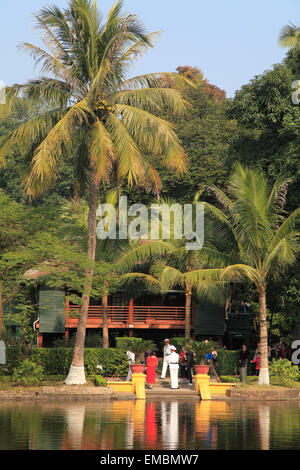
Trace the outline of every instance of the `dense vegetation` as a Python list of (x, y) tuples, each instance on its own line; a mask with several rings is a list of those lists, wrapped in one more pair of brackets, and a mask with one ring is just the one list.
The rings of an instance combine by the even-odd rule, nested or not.
[[(204, 188), (218, 186), (219, 190), (227, 191), (229, 176), (237, 162), (263, 172), (271, 188), (280, 175), (288, 184), (281, 187), (279, 197), (286, 202), (282, 215), (286, 218), (300, 206), (300, 107), (292, 102), (292, 83), (299, 78), (300, 63), (298, 49), (286, 42), (291, 49), (282, 63), (275, 65), (237, 91), (234, 98), (227, 99), (224, 92), (206, 80), (198, 67), (179, 66), (176, 73), (159, 77), (150, 76), (146, 85), (140, 78), (143, 94), (139, 93), (130, 101), (129, 95), (124, 95), (118, 109), (118, 116), (125, 111), (125, 106), (143, 101), (149, 91), (152, 123), (154, 127), (162, 121), (172, 123), (175, 131), (162, 127), (172, 141), (178, 161), (172, 161), (172, 152), (153, 163), (149, 155), (152, 142), (161, 157), (168, 147), (151, 134), (140, 114), (127, 117), (128, 132), (135, 137), (144, 159), (139, 174), (135, 165), (129, 158), (129, 146), (126, 152), (119, 141), (120, 135), (111, 137), (115, 148), (106, 140), (106, 150), (114, 155), (113, 166), (104, 161), (103, 178), (96, 193), (96, 199), (105, 200), (111, 196), (111, 190), (128, 196), (129, 202), (149, 204), (159, 197), (180, 202), (193, 202), (196, 194)], [(60, 122), (70, 95), (69, 87), (57, 83), (54, 92), (45, 78), (40, 83), (27, 84), (23, 96), (15, 99), (11, 114), (1, 118), (0, 129), (0, 334), (3, 334), (3, 318), (5, 309), (6, 321), (20, 326), (24, 340), (32, 340), (32, 321), (35, 317), (36, 298), (30, 298), (40, 278), (32, 270), (43, 274), (43, 282), (52, 287), (71, 286), (73, 291), (84, 292), (86, 285), (86, 275), (91, 269), (91, 256), (86, 255), (91, 236), (88, 221), (90, 187), (87, 183), (91, 160), (84, 161), (83, 156), (87, 150), (87, 139), (80, 135), (83, 148), (61, 141), (61, 147), (55, 147), (55, 184), (45, 186), (43, 193), (32, 199), (28, 190), (28, 178), (35, 172), (40, 175), (36, 167), (37, 155), (47, 161), (38, 144), (48, 135), (55, 122)], [(268, 325), (271, 329), (271, 341), (281, 340), (290, 344), (293, 332), (300, 322), (300, 258), (285, 272), (284, 279), (273, 277), (268, 284), (266, 293)], [(108, 244), (96, 248), (93, 279), (89, 296), (105, 304), (106, 296), (117, 288), (118, 274), (117, 261), (122, 247)], [(91, 70), (82, 69), (80, 79), (87, 73), (95, 74), (89, 81), (91, 85), (90, 106), (94, 96), (97, 105), (87, 120), (80, 117), (73, 130), (81, 121), (83, 134), (89, 132), (93, 141), (91, 155), (100, 142), (94, 128), (105, 126), (112, 111), (106, 100), (101, 111), (94, 93), (100, 82), (95, 70), (99, 67), (97, 55), (90, 53)], [(8, 136), (16, 129), (31, 122), (37, 114), (39, 99), (45, 104), (48, 96), (52, 105), (60, 105), (61, 110), (52, 123), (42, 121), (32, 134), (32, 142), (22, 142), (17, 133), (12, 145), (7, 145)], [(233, 286), (232, 302), (238, 304), (245, 299), (251, 304), (252, 337), (256, 343), (259, 332), (258, 312), (259, 308), (258, 292), (250, 280)], [(132, 22), (129, 37), (140, 51), (152, 45), (151, 40)], [(112, 14), (111, 34), (126, 21), (121, 14), (122, 2), (117, 2), (119, 6)], [(119, 86), (123, 78), (121, 71), (124, 57), (119, 55), (120, 67), (110, 79)], [(222, 205), (215, 201), (212, 192), (204, 192), (201, 198), (208, 204), (215, 204), (219, 210)], [(115, 103), (110, 86), (105, 81), (101, 84), (109, 100)], [(184, 100), (189, 103), (184, 120), (178, 111)], [(80, 63), (84, 49), (84, 39), (78, 39), (83, 49), (75, 51)], [(81, 2), (87, 7), (86, 14), (93, 18), (90, 2)], [(173, 169), (184, 170), (184, 154), (188, 157), (187, 169), (176, 174)], [(188, 264), (181, 269), (181, 273), (191, 270), (192, 265)], [(135, 185), (129, 188), (127, 179), (135, 179)], [(182, 83), (187, 80), (190, 85), (182, 90)], [(29, 127), (22, 136), (30, 137)], [(75, 14), (79, 3), (73, 0)], [(15, 306), (14, 310), (7, 308), (12, 302)], [(38, 50), (31, 50), (36, 59)], [(42, 26), (48, 15), (40, 20)], [(155, 88), (162, 90), (155, 96)], [(64, 127), (61, 136), (67, 135)], [(104, 347), (109, 345), (104, 337)], [(71, 156), (65, 158), (71, 148)], [(184, 285), (189, 292), (191, 287)]]

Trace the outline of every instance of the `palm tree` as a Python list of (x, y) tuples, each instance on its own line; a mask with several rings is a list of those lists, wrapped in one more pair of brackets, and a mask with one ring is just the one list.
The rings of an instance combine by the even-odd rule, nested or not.
[(292, 24), (288, 24), (282, 28), (279, 38), (279, 45), (286, 48), (292, 49), (294, 50), (299, 49), (300, 43), (300, 28)]
[(161, 166), (174, 170), (179, 174), (186, 170), (186, 157), (171, 124), (156, 115), (162, 110), (179, 115), (184, 112), (185, 104), (178, 89), (189, 81), (177, 74), (157, 73), (127, 79), (128, 68), (134, 60), (153, 45), (157, 33), (147, 34), (139, 17), (122, 13), (123, 1), (119, 0), (112, 7), (104, 24), (95, 0), (71, 0), (67, 9), (62, 11), (56, 6), (44, 8), (36, 15), (36, 28), (42, 32), (45, 49), (26, 43), (21, 48), (33, 57), (37, 64), (42, 64), (41, 71), (51, 75), (30, 81), (24, 85), (15, 85), (8, 89), (6, 96), (7, 107), (11, 109), (17, 96), (29, 97), (35, 106), (35, 114), (13, 132), (2, 139), (0, 160), (14, 143), (22, 143), (24, 151), (33, 152), (29, 174), (26, 184), (28, 194), (33, 198), (52, 185), (64, 159), (71, 158), (74, 162), (78, 181), (89, 188), (88, 241), (87, 255), (91, 263), (86, 272), (86, 280), (82, 296), (81, 314), (77, 330), (72, 366), (66, 380), (66, 384), (81, 384), (86, 382), (84, 371), (84, 344), (89, 302), (93, 276), (96, 245), (96, 214), (100, 182), (109, 181), (112, 169), (117, 167), (119, 177), (127, 179), (130, 186), (145, 176), (156, 185), (159, 179), (157, 167)]
[(244, 279), (250, 280), (255, 286), (258, 292), (259, 300), (260, 341), (261, 349), (261, 367), (259, 377), (259, 384), (269, 385), (268, 360), (268, 349), (266, 303), (266, 294), (268, 282), (271, 278), (278, 278), (284, 271), (296, 261), (296, 256), (300, 249), (300, 233), (299, 229), (300, 213), (300, 207), (286, 217), (284, 211), (287, 187), (289, 181), (283, 178), (279, 178), (270, 190), (265, 177), (257, 170), (249, 169), (237, 164), (229, 180), (229, 196), (214, 186), (206, 187), (217, 199), (217, 206), (203, 202), (207, 215), (205, 224), (209, 227), (213, 221), (214, 241), (218, 235), (223, 245), (223, 251), (220, 247), (206, 246), (201, 251), (201, 256), (212, 268), (200, 270), (185, 274), (186, 281), (194, 285), (203, 279), (227, 282), (240, 282)]
[[(150, 263), (149, 272), (128, 272), (122, 275), (120, 281), (129, 288), (137, 283), (142, 283), (149, 291), (163, 294), (175, 287), (183, 289), (185, 294), (185, 337), (191, 337), (191, 313), (192, 299), (193, 293), (196, 298), (215, 303), (224, 304), (225, 300), (225, 290), (222, 282), (206, 280), (197, 281), (197, 273), (195, 279), (191, 279), (191, 273), (195, 270), (204, 267), (203, 260), (200, 259), (199, 252), (186, 250), (183, 241), (174, 241), (170, 242), (156, 241), (144, 243), (140, 246), (129, 249), (125, 255), (120, 259), (119, 267), (129, 271), (134, 271), (137, 267), (141, 268), (145, 264)], [(165, 262), (161, 261), (165, 258)]]

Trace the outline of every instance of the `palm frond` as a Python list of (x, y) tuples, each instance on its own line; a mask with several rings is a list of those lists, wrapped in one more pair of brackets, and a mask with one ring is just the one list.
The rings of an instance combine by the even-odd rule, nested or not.
[(139, 244), (131, 249), (123, 255), (120, 259), (118, 263), (119, 268), (124, 271), (128, 271), (132, 269), (142, 263), (149, 261), (153, 258), (157, 256), (164, 256), (168, 251), (172, 250), (172, 246), (169, 243), (158, 240), (154, 240)]

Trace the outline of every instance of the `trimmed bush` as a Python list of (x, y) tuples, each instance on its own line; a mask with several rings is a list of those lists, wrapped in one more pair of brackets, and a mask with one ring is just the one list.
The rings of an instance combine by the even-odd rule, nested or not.
[(191, 338), (183, 337), (173, 337), (175, 338), (170, 338), (170, 344), (175, 346), (177, 349), (176, 353), (180, 353), (181, 351), (182, 346), (184, 346), (188, 344), (191, 340)]
[(108, 386), (106, 381), (101, 375), (97, 375), (94, 380), (95, 386), (104, 387)]
[(270, 366), (269, 370), (270, 376), (275, 376), (281, 384), (285, 385), (289, 385), (296, 381), (300, 380), (300, 373), (298, 367), (293, 365), (288, 359), (283, 359), (281, 358), (277, 360), (274, 360)]
[(117, 337), (115, 338), (116, 344), (116, 348), (119, 350), (125, 351), (125, 352), (129, 350), (132, 346), (138, 342), (142, 342), (143, 341), (142, 338), (132, 337)]
[(239, 365), (238, 361), (239, 357), (239, 350), (217, 350), (217, 357), (218, 365), (216, 368), (217, 373), (220, 375), (235, 375), (235, 373), (239, 374)]
[[(117, 376), (126, 376), (128, 371), (128, 362), (125, 352), (114, 349), (108, 349), (93, 348), (89, 349), (85, 349), (85, 354), (84, 361), (86, 373), (88, 375), (98, 375), (99, 373), (108, 377)], [(67, 375), (68, 372), (71, 365), (73, 354), (73, 349), (67, 348), (46, 348), (42, 349), (33, 349), (32, 360), (43, 366), (46, 375)], [(98, 366), (100, 365), (101, 367), (100, 372)]]
[(36, 385), (43, 380), (43, 367), (28, 359), (25, 359), (14, 371), (13, 375), (11, 380), (18, 385), (22, 385), (29, 386)]

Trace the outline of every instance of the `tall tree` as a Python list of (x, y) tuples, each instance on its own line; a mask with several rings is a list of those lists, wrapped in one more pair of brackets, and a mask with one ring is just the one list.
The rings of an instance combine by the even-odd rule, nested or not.
[(126, 177), (130, 186), (146, 174), (156, 185), (159, 179), (157, 168), (159, 164), (180, 173), (186, 169), (186, 157), (172, 126), (166, 121), (152, 114), (160, 109), (179, 114), (184, 112), (185, 104), (177, 88), (188, 81), (177, 74), (157, 73), (127, 79), (128, 69), (134, 59), (153, 45), (157, 33), (147, 34), (139, 17), (122, 13), (123, 1), (119, 0), (112, 7), (104, 24), (95, 0), (71, 0), (68, 8), (63, 11), (56, 6), (43, 8), (36, 17), (36, 28), (41, 31), (46, 50), (27, 43), (22, 46), (42, 67), (42, 72), (50, 73), (50, 78), (46, 77), (30, 81), (24, 85), (16, 85), (7, 90), (7, 106), (11, 107), (15, 98), (20, 95), (28, 97), (38, 106), (36, 114), (12, 133), (2, 139), (1, 162), (8, 148), (15, 142), (28, 142), (27, 151), (33, 150), (32, 164), (27, 183), (27, 191), (33, 197), (52, 185), (64, 159), (71, 156), (76, 159), (77, 180), (89, 187), (88, 242), (88, 257), (91, 263), (86, 272), (86, 280), (82, 296), (81, 313), (77, 331), (72, 364), (66, 384), (82, 384), (86, 382), (84, 371), (84, 345), (89, 302), (93, 276), (96, 247), (96, 214), (100, 181), (109, 181), (112, 166), (117, 164), (119, 177)]
[[(259, 313), (261, 356), (261, 367), (259, 377), (259, 383), (265, 385), (269, 384), (268, 363), (268, 347), (266, 297), (268, 281), (281, 276), (287, 268), (294, 264), (300, 249), (300, 207), (286, 218), (284, 211), (288, 181), (283, 178), (279, 178), (273, 187), (269, 188), (268, 181), (260, 171), (246, 168), (237, 163), (229, 181), (228, 190), (229, 196), (219, 189), (215, 187), (208, 188), (217, 200), (217, 205), (212, 205), (203, 201), (209, 218), (217, 221), (222, 239), (226, 242), (227, 248), (225, 252), (205, 246), (201, 251), (203, 257), (212, 268), (208, 270), (200, 270), (185, 274), (187, 281), (195, 283), (203, 279), (230, 281), (241, 281), (247, 278), (256, 288), (259, 299)], [(214, 234), (217, 236), (217, 226)]]

